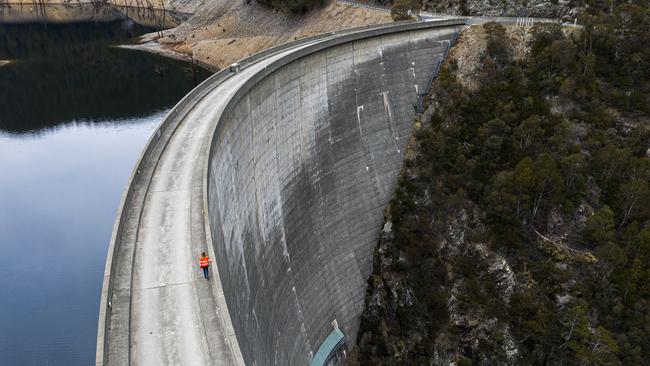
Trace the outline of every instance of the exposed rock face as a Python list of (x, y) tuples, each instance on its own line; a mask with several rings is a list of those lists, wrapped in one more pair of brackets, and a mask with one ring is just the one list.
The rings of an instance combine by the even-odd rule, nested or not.
[[(441, 231), (438, 236), (423, 227), (423, 239), (416, 241), (422, 245), (430, 245), (431, 252), (427, 254), (420, 252), (414, 256), (409, 250), (419, 251), (404, 245), (403, 238), (396, 240), (391, 219), (386, 220), (375, 257), (375, 271), (368, 284), (366, 311), (362, 323), (362, 335), (359, 340), (359, 347), (365, 354), (354, 354), (350, 365), (407, 365), (414, 364), (451, 365), (471, 361), (458, 353), (459, 348), (468, 350), (477, 357), (470, 362), (480, 365), (514, 365), (519, 351), (507, 321), (488, 315), (488, 301), (477, 301), (472, 292), (478, 290), (480, 298), (493, 295), (497, 302), (508, 303), (515, 288), (520, 282), (504, 257), (492, 251), (488, 245), (478, 241), (484, 229), (480, 222), (478, 211), (469, 201), (460, 203), (463, 207), (444, 207), (456, 211), (446, 216), (431, 212), (432, 220), (438, 222), (432, 226)], [(434, 285), (423, 291), (415, 276), (424, 277)], [(465, 276), (468, 267), (472, 267), (472, 277)], [(426, 195), (417, 201), (421, 204), (426, 204)], [(409, 174), (408, 167), (403, 174)]]
[(183, 13), (188, 15), (193, 14), (203, 5), (207, 2), (204, 0), (106, 0), (111, 4), (119, 7), (123, 7), (147, 9), (154, 11), (163, 11)]

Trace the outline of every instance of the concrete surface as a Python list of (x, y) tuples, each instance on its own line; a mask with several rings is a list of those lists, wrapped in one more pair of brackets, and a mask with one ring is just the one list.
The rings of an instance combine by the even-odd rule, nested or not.
[(271, 71), (240, 92), (222, 115), (212, 142), (208, 195), (210, 227), (225, 294), (244, 359), (248, 365), (307, 365), (332, 329), (331, 323), (336, 319), (350, 346), (355, 342), (364, 301), (366, 281), (372, 270), (372, 256), (383, 220), (383, 211), (392, 195), (396, 178), (401, 168), (405, 146), (410, 137), (417, 96), (435, 70), (457, 29), (451, 27), (418, 30), (355, 40), (312, 53)]
[[(134, 171), (119, 210), (107, 259), (98, 332), (97, 364), (124, 365), (307, 365), (337, 322), (349, 347), (354, 343), (364, 299), (366, 278), (371, 273), (372, 255), (382, 221), (382, 211), (391, 196), (411, 128), (417, 95), (435, 70), (449, 43), (465, 20), (444, 22), (400, 23), (314, 37), (266, 51), (243, 61), (240, 73), (219, 72), (182, 100), (151, 138)], [(208, 251), (216, 261), (210, 281), (203, 279), (197, 262), (201, 251)]]

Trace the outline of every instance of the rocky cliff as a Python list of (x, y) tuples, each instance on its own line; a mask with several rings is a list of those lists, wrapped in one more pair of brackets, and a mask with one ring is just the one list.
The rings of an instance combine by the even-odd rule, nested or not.
[[(386, 211), (386, 219), (375, 254), (358, 341), (350, 365), (544, 365), (567, 364), (612, 365), (647, 365), (650, 316), (648, 309), (650, 264), (650, 118), (650, 72), (640, 63), (647, 50), (643, 45), (650, 37), (650, 15), (645, 7), (620, 5), (614, 22), (606, 9), (595, 11), (584, 32), (552, 25), (537, 26), (531, 30), (490, 24), (465, 30), (433, 87), (427, 111), (415, 121), (414, 134), (395, 195)], [(637, 84), (628, 84), (628, 72), (636, 73)], [(638, 31), (623, 33), (612, 31), (623, 28)], [(628, 95), (619, 88), (630, 88)]]

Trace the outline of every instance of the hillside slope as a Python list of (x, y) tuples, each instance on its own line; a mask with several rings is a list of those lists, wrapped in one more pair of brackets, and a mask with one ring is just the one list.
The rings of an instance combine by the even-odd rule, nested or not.
[(491, 23), (464, 32), (433, 88), (427, 112), (415, 122), (415, 131), (395, 195), (386, 212), (386, 220), (374, 258), (374, 272), (368, 282), (365, 313), (351, 365), (647, 365), (650, 352), (650, 111), (650, 69), (647, 43), (650, 39), (650, 12), (645, 5), (619, 4), (612, 17), (608, 8), (595, 8), (585, 15), (585, 27), (582, 33), (553, 25), (537, 26), (532, 33)]
[(318, 34), (354, 27), (391, 22), (390, 13), (363, 8), (333, 1), (325, 6), (300, 15), (294, 15), (265, 8), (253, 1), (241, 0), (215, 0), (206, 3), (198, 8), (193, 16), (176, 28), (165, 32), (158, 42), (168, 48), (180, 52), (191, 55), (195, 60), (218, 68), (222, 68), (238, 60), (267, 48), (286, 42)]

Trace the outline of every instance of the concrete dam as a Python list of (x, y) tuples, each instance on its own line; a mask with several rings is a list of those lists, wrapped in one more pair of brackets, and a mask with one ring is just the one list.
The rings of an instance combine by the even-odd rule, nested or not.
[[(393, 194), (421, 94), (426, 93), (448, 49), (465, 23), (464, 19), (406, 22), (348, 30), (309, 38), (263, 51), (213, 75), (179, 102), (151, 138), (133, 172), (119, 208), (109, 248), (101, 300), (96, 365), (315, 365), (338, 364), (355, 344), (375, 247), (383, 224), (383, 212)], [(198, 266), (199, 253), (206, 252), (216, 261), (210, 266), (211, 280), (205, 280)]]

